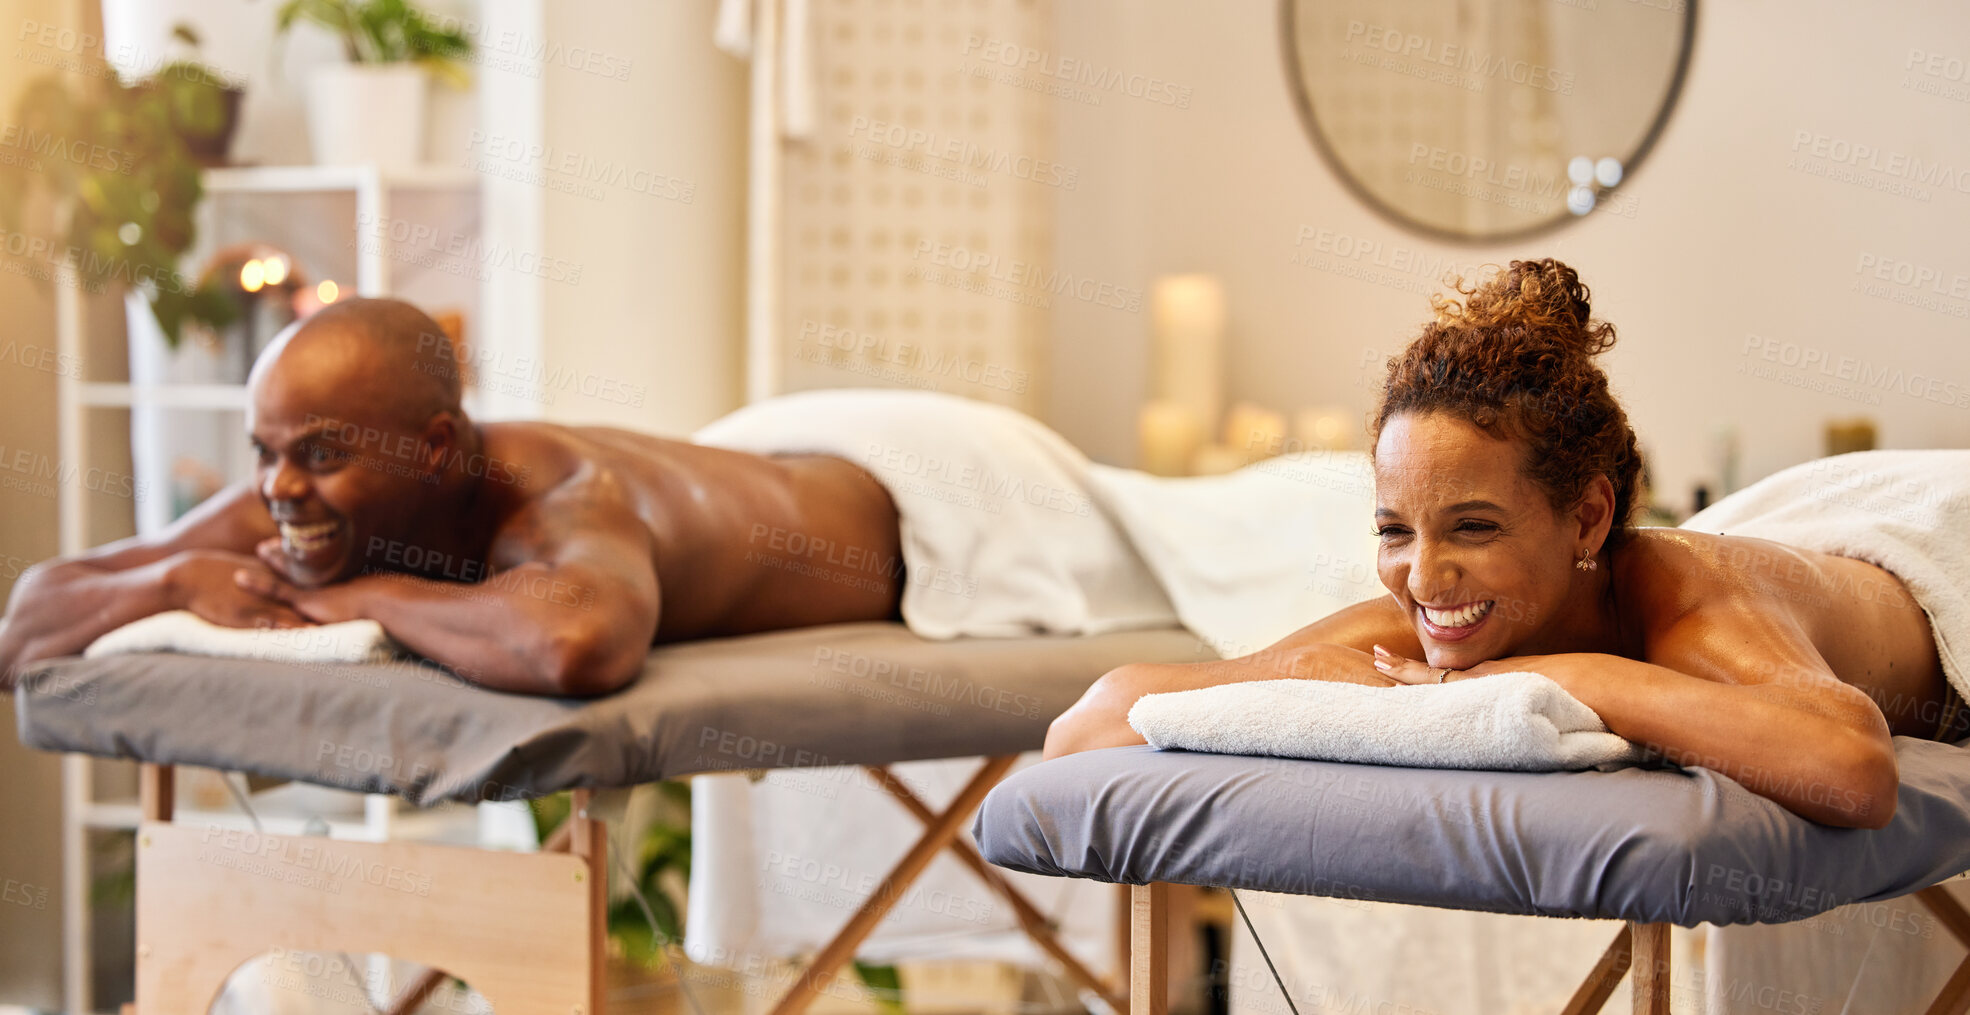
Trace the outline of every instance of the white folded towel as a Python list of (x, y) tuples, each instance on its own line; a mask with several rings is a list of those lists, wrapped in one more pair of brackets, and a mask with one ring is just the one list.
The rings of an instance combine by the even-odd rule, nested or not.
[(178, 610), (155, 614), (119, 627), (97, 638), (84, 652), (86, 658), (149, 652), (174, 652), (197, 655), (288, 662), (384, 663), (405, 653), (374, 619), (292, 628), (232, 628), (211, 623), (189, 611)]
[(1607, 730), (1597, 714), (1548, 678), (1531, 672), (1514, 672), (1438, 684), (1385, 687), (1300, 679), (1265, 680), (1143, 696), (1131, 709), (1128, 722), (1154, 746), (1214, 753), (1258, 755), (1415, 767), (1534, 771), (1620, 768), (1641, 762), (1644, 750)]

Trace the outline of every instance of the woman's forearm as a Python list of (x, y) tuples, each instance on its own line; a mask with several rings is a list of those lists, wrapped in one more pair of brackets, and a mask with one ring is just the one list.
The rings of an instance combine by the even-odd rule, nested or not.
[(1543, 656), (1527, 668), (1551, 678), (1600, 715), (1612, 732), (1657, 751), (1674, 764), (1712, 769), (1812, 820), (1840, 826), (1880, 827), (1893, 815), (1898, 776), (1886, 721), (1860, 691), (1838, 681), (1803, 675), (1801, 681), (1735, 685), (1702, 679), (1650, 663), (1600, 653)]

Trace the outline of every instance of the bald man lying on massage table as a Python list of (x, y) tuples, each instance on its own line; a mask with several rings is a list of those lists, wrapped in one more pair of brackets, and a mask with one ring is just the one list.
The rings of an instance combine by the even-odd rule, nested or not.
[[(25, 663), (80, 652), (100, 635), (144, 616), (180, 608), (227, 627), (292, 626), (372, 617), (403, 645), (489, 688), (577, 697), (607, 693), (635, 678), (652, 643), (897, 616), (904, 577), (896, 511), (888, 493), (866, 471), (842, 459), (822, 456), (764, 457), (603, 428), (527, 422), (475, 424), (461, 408), (461, 374), (448, 339), (432, 319), (406, 302), (370, 299), (338, 303), (289, 328), (261, 356), (250, 377), (247, 425), (258, 459), (253, 479), (223, 490), (153, 538), (134, 538), (37, 565), (21, 577), (0, 627), (0, 690), (11, 689)], [(838, 546), (855, 579), (757, 564), (791, 533), (808, 544)]]

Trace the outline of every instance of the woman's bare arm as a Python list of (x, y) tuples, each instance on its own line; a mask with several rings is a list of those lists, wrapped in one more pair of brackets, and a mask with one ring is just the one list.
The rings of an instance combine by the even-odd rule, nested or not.
[(1377, 643), (1421, 654), (1420, 644), (1390, 597), (1384, 597), (1340, 610), (1267, 647), (1229, 659), (1184, 664), (1138, 663), (1121, 666), (1096, 681), (1079, 701), (1051, 724), (1044, 748), (1047, 757), (1145, 742), (1127, 723), (1127, 712), (1142, 695), (1261, 680), (1297, 678), (1349, 682), (1385, 686), (1399, 682), (1376, 671), (1370, 651)]
[[(1467, 679), (1505, 672), (1530, 671), (1549, 677), (1595, 711), (1612, 732), (1654, 750), (1675, 764), (1711, 768), (1808, 819), (1842, 827), (1879, 828), (1894, 816), (1899, 776), (1888, 725), (1879, 708), (1863, 691), (1837, 678), (1787, 612), (1762, 604), (1725, 602), (1694, 608), (1648, 641), (1648, 662), (1597, 652), (1502, 658), (1452, 675), (1451, 679)], [(1407, 683), (1432, 679), (1423, 663), (1395, 658), (1384, 671)]]

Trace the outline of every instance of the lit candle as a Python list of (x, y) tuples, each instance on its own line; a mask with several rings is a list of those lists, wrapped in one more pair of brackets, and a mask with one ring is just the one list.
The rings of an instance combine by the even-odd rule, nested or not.
[(1225, 337), (1225, 302), (1222, 283), (1207, 273), (1158, 277), (1153, 286), (1152, 305), (1154, 336), (1154, 397), (1186, 404), (1204, 427), (1210, 428), (1218, 421), (1223, 404), (1223, 348)]
[(1241, 456), (1245, 462), (1255, 462), (1284, 452), (1287, 429), (1285, 418), (1282, 414), (1250, 402), (1239, 402), (1227, 413), (1223, 434), (1223, 444)]
[(1142, 470), (1161, 476), (1178, 476), (1188, 474), (1191, 460), (1203, 438), (1203, 425), (1189, 405), (1170, 400), (1155, 400), (1144, 405), (1139, 414), (1139, 455)]
[(1294, 445), (1293, 450), (1302, 452), (1353, 449), (1362, 427), (1349, 408), (1338, 406), (1322, 406), (1302, 409), (1295, 414), (1293, 429)]

